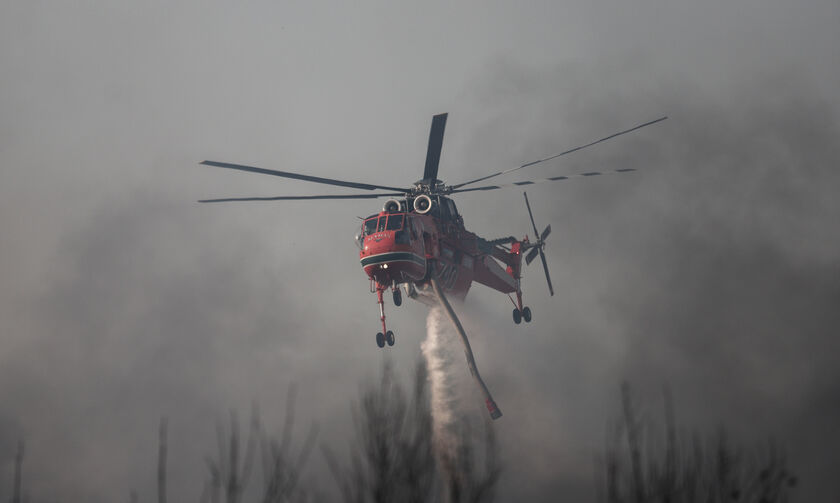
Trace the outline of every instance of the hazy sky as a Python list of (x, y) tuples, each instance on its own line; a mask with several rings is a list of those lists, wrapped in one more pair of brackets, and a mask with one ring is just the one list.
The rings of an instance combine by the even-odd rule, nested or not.
[[(550, 298), (536, 263), (525, 272), (525, 298), (535, 314), (532, 324), (513, 326), (505, 296), (476, 285), (463, 309), (480, 368), (505, 416), (496, 423), (506, 463), (501, 498), (592, 500), (592, 459), (603, 444), (606, 421), (617, 413), (619, 382), (630, 380), (647, 415), (658, 418), (662, 385), (672, 387), (681, 424), (709, 432), (722, 423), (746, 447), (773, 437), (786, 447), (802, 482), (796, 493), (803, 502), (840, 499), (834, 467), (840, 465), (840, 371), (837, 366), (840, 277), (838, 104), (840, 97), (840, 5), (831, 1), (611, 2), (379, 2), (319, 4), (308, 2), (4, 2), (0, 8), (0, 497), (7, 496), (16, 439), (27, 440), (26, 485), (33, 501), (115, 501), (135, 487), (146, 502), (153, 496), (158, 418), (169, 416), (172, 500), (197, 501), (205, 477), (203, 456), (214, 450), (214, 427), (232, 407), (246, 414), (252, 400), (260, 403), (265, 424), (280, 427), (287, 384), (298, 382), (300, 427), (317, 420), (325, 443), (344, 446), (352, 426), (348, 409), (365, 378), (376, 374), (386, 353), (406, 375), (420, 355), (426, 307), (413, 301), (387, 311), (398, 343), (386, 352), (374, 346), (379, 314), (352, 241), (359, 219), (379, 209), (378, 201), (197, 204), (204, 197), (343, 193), (341, 189), (199, 166), (198, 161), (212, 159), (387, 185), (405, 185), (421, 178), (431, 115), (449, 111), (439, 176), (451, 184), (515, 166), (666, 114), (669, 121), (500, 181), (623, 167), (639, 168), (636, 174), (544, 184), (528, 189), (538, 226), (553, 225), (547, 253), (557, 295)], [(526, 234), (530, 226), (520, 190), (458, 196), (468, 228), (487, 238)]]

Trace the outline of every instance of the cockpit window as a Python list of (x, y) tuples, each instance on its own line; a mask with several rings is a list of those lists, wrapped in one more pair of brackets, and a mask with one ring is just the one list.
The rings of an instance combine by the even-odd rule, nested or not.
[(368, 219), (364, 221), (364, 235), (368, 235), (376, 232), (377, 221), (376, 217)]
[(391, 231), (399, 230), (403, 228), (405, 214), (391, 214), (378, 217), (374, 216), (365, 220), (363, 226), (363, 232), (365, 236), (378, 232), (381, 232), (386, 230)]
[(404, 214), (391, 214), (388, 218), (387, 226), (387, 230), (398, 230), (402, 228), (403, 224)]

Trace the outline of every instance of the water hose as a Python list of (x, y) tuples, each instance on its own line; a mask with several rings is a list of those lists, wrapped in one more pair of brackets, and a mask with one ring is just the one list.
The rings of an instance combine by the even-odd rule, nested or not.
[(441, 304), (445, 309), (450, 319), (459, 333), (465, 348), (465, 355), (470, 372), (476, 381), (484, 396), (485, 403), (492, 419), (497, 419), (501, 417), (502, 413), (496, 404), (481, 377), (477, 368), (471, 347), (464, 329), (458, 318), (439, 285), (434, 276), (430, 281), (435, 292)]

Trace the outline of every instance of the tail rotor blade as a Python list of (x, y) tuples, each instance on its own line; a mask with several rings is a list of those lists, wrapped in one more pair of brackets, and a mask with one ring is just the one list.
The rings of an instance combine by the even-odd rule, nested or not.
[(526, 264), (529, 265), (534, 259), (537, 255), (539, 251), (539, 247), (535, 247), (530, 250), (526, 256), (525, 261), (526, 259)]
[(540, 236), (539, 240), (543, 241), (545, 240), (547, 236), (551, 233), (551, 225), (549, 224), (544, 230)]
[(541, 247), (537, 248), (543, 265), (549, 291), (551, 296), (553, 296), (554, 292), (546, 260), (545, 255)]
[(534, 235), (535, 237), (539, 236), (539, 232), (537, 229), (530, 206), (526, 191), (525, 193), (524, 191), (523, 193), (526, 201), (526, 205), (528, 210), (530, 219), (534, 230)]

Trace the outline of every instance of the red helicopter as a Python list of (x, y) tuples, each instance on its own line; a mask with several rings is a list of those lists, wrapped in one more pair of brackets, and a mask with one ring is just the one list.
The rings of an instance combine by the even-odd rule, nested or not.
[(377, 295), (382, 331), (375, 335), (378, 347), (391, 346), (395, 343), (394, 333), (387, 329), (383, 296), (386, 290), (391, 289), (395, 306), (402, 304), (401, 285), (409, 297), (428, 304), (437, 303), (434, 280), (444, 292), (463, 299), (474, 281), (509, 295), (514, 306), (513, 319), (516, 324), (533, 319), (531, 309), (524, 305), (520, 284), (523, 254), (527, 265), (540, 256), (550, 295), (554, 294), (544, 252), (545, 241), (551, 231), (550, 224), (541, 233), (536, 226), (526, 193), (525, 200), (534, 232), (534, 239), (509, 237), (487, 240), (466, 229), (463, 219), (450, 195), (464, 192), (493, 190), (509, 186), (523, 186), (541, 182), (565, 180), (575, 176), (585, 177), (634, 171), (631, 167), (603, 172), (595, 171), (499, 185), (466, 186), (548, 161), (667, 119), (663, 117), (536, 161), (454, 185), (448, 185), (437, 178), (447, 113), (433, 116), (423, 177), (408, 188), (345, 181), (229, 163), (205, 160), (200, 164), (364, 190), (381, 192), (327, 195), (228, 198), (200, 200), (201, 203), (240, 201), (256, 201), (388, 198), (381, 211), (364, 219), (357, 241), (361, 264), (370, 281), (371, 291)]

